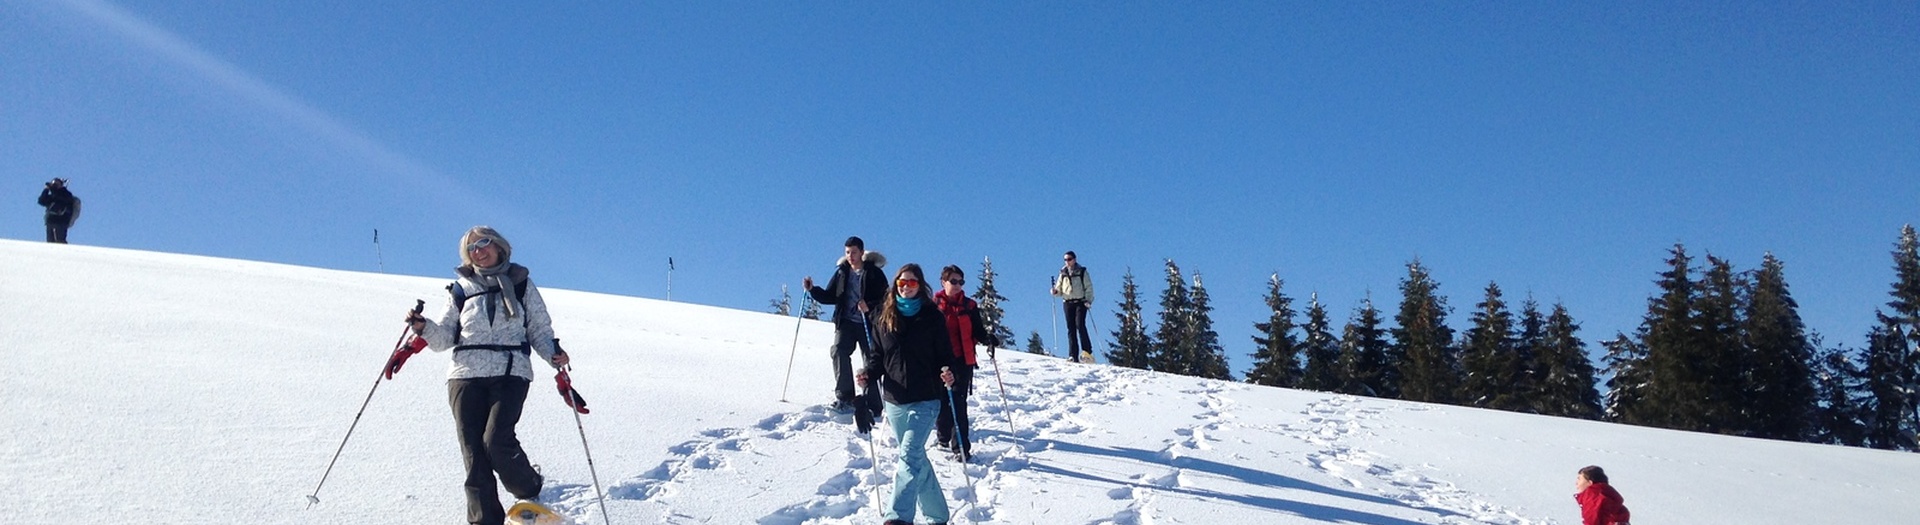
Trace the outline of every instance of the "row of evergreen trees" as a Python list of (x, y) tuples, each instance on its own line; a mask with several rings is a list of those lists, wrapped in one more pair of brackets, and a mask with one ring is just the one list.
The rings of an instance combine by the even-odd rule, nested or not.
[[(1301, 322), (1278, 274), (1269, 277), (1264, 300), (1271, 315), (1255, 325), (1253, 364), (1245, 380), (1250, 383), (1756, 437), (1920, 451), (1920, 251), (1920, 243), (1911, 224), (1903, 229), (1893, 254), (1896, 281), (1862, 349), (1828, 348), (1803, 324), (1786, 280), (1783, 261), (1767, 253), (1756, 271), (1737, 271), (1729, 261), (1709, 255), (1701, 268), (1680, 244), (1672, 249), (1640, 327), (1630, 335), (1622, 332), (1603, 344), (1607, 392), (1603, 399), (1580, 327), (1562, 303), (1545, 310), (1529, 298), (1514, 313), (1497, 283), (1488, 283), (1464, 333), (1456, 334), (1446, 321), (1452, 311), (1428, 268), (1415, 259), (1400, 283), (1401, 301), (1390, 325), (1368, 297), (1335, 335), (1326, 307), (1313, 294)], [(1132, 270), (1125, 273), (1106, 359), (1112, 365), (1231, 380), (1224, 348), (1212, 324), (1210, 299), (1199, 273), (1188, 282), (1175, 262), (1167, 259), (1157, 327), (1148, 327)], [(975, 295), (985, 321), (1004, 345), (1011, 343), (990, 259), (983, 262)], [(1046, 353), (1036, 330), (1026, 342), (1029, 352)], [(787, 314), (785, 290), (774, 311)], [(809, 304), (810, 318), (819, 318), (818, 305)]]

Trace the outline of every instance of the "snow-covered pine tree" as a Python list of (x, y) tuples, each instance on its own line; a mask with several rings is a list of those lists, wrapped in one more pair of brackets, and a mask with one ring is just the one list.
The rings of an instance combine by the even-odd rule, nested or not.
[[(1532, 413), (1548, 413), (1541, 400), (1545, 390), (1544, 384), (1548, 372), (1546, 365), (1541, 361), (1540, 350), (1544, 343), (1546, 321), (1540, 311), (1538, 303), (1530, 295), (1523, 301), (1519, 316), (1515, 350), (1518, 357), (1514, 365), (1520, 368), (1511, 372), (1527, 385), (1520, 389), (1522, 398)], [(1588, 386), (1590, 390), (1594, 386), (1590, 380)]]
[(1864, 446), (1866, 439), (1866, 428), (1863, 421), (1861, 392), (1865, 391), (1862, 382), (1864, 372), (1852, 352), (1837, 348), (1826, 348), (1819, 351), (1814, 372), (1815, 391), (1818, 399), (1814, 413), (1812, 442), (1853, 446)]
[(1000, 304), (1009, 300), (998, 292), (994, 284), (995, 275), (990, 257), (983, 259), (982, 267), (977, 278), (977, 288), (972, 297), (977, 303), (982, 322), (987, 328), (991, 336), (1003, 347), (1013, 344), (1014, 340), (1013, 332), (1003, 324), (1005, 313)]
[(1606, 420), (1631, 424), (1645, 425), (1654, 418), (1647, 413), (1647, 395), (1650, 388), (1651, 374), (1646, 348), (1624, 334), (1617, 334), (1616, 338), (1604, 344), (1608, 352), (1603, 358), (1608, 370), (1607, 391), (1604, 400), (1604, 415)]
[(821, 320), (824, 313), (823, 309), (820, 304), (812, 299), (810, 295), (803, 295), (801, 317), (811, 320)]
[(1246, 379), (1248, 383), (1289, 388), (1296, 387), (1302, 374), (1300, 359), (1301, 345), (1292, 332), (1295, 327), (1294, 312), (1291, 307), (1291, 299), (1283, 293), (1284, 283), (1276, 272), (1270, 276), (1266, 294), (1263, 299), (1269, 310), (1269, 319), (1262, 323), (1254, 323), (1255, 334), (1252, 338), (1256, 348), (1251, 356), (1254, 361)]
[(1323, 391), (1337, 391), (1342, 385), (1340, 370), (1340, 342), (1331, 333), (1329, 318), (1323, 305), (1317, 300), (1317, 292), (1310, 296), (1310, 303), (1306, 313), (1307, 321), (1303, 328), (1305, 335), (1300, 347), (1305, 359), (1305, 366), (1297, 387), (1304, 389)]
[(1226, 360), (1225, 349), (1221, 344), (1217, 332), (1212, 328), (1210, 298), (1205, 288), (1200, 274), (1196, 272), (1193, 280), (1192, 293), (1192, 306), (1190, 310), (1190, 332), (1194, 339), (1192, 346), (1194, 352), (1191, 363), (1192, 368), (1188, 375), (1213, 379), (1234, 380)]
[(1164, 265), (1166, 287), (1161, 296), (1160, 322), (1154, 337), (1154, 350), (1149, 359), (1149, 370), (1183, 374), (1192, 369), (1193, 341), (1189, 324), (1191, 317), (1192, 302), (1185, 280), (1175, 262), (1167, 258)]
[(1428, 269), (1417, 259), (1407, 265), (1409, 275), (1401, 281), (1402, 301), (1396, 318), (1397, 326), (1391, 330), (1395, 340), (1393, 354), (1397, 361), (1391, 369), (1399, 372), (1388, 385), (1388, 389), (1395, 391), (1400, 399), (1425, 402), (1450, 403), (1456, 401), (1460, 383), (1459, 363), (1453, 343), (1453, 332), (1445, 320), (1448, 310), (1444, 296), (1438, 295), (1438, 283), (1433, 280)]
[(1696, 422), (1676, 428), (1740, 435), (1749, 435), (1754, 423), (1746, 419), (1745, 372), (1748, 368), (1748, 353), (1740, 333), (1740, 290), (1744, 287), (1741, 279), (1727, 260), (1708, 255), (1708, 264), (1699, 288), (1700, 294), (1694, 302), (1695, 330), (1691, 350), (1696, 353), (1693, 363), (1700, 374), (1698, 388), (1706, 397), (1693, 399), (1698, 404), (1682, 419)]
[(1112, 333), (1114, 339), (1106, 356), (1108, 363), (1112, 365), (1140, 369), (1149, 369), (1151, 356), (1154, 345), (1143, 324), (1142, 309), (1138, 299), (1138, 287), (1129, 267), (1122, 279), (1120, 310), (1115, 313), (1118, 329)]
[(1749, 358), (1743, 386), (1746, 401), (1744, 419), (1750, 422), (1749, 433), (1757, 437), (1804, 441), (1813, 438), (1814, 409), (1817, 401), (1813, 377), (1816, 356), (1784, 277), (1784, 263), (1768, 252), (1749, 283), (1742, 331)]
[[(1556, 303), (1544, 323), (1534, 355), (1540, 381), (1536, 384), (1534, 404), (1542, 414), (1597, 420), (1602, 415), (1599, 394), (1596, 388), (1595, 369), (1587, 354), (1586, 345), (1577, 335), (1579, 327), (1563, 304)], [(1529, 299), (1527, 310), (1534, 313), (1524, 317), (1537, 317), (1537, 309)]]
[(1028, 353), (1040, 355), (1051, 355), (1046, 349), (1040, 335), (1037, 331), (1031, 331), (1026, 345), (1026, 349)]
[(1336, 390), (1343, 393), (1376, 397), (1390, 397), (1390, 390), (1385, 383), (1387, 372), (1391, 367), (1387, 361), (1389, 348), (1379, 311), (1368, 297), (1344, 327), (1340, 345), (1341, 351), (1338, 368), (1340, 372), (1340, 387)]
[[(1701, 357), (1695, 341), (1694, 302), (1697, 295), (1690, 259), (1683, 245), (1677, 244), (1670, 251), (1667, 270), (1659, 274), (1658, 293), (1649, 299), (1648, 310), (1637, 333), (1639, 341), (1631, 347), (1644, 352), (1644, 358), (1633, 361), (1632, 369), (1643, 374), (1636, 383), (1639, 388), (1632, 409), (1618, 412), (1621, 422), (1641, 425), (1693, 429), (1703, 427), (1697, 419), (1699, 401), (1706, 398), (1704, 366), (1693, 361)], [(1609, 413), (1614, 414), (1614, 404), (1609, 402)], [(1609, 367), (1615, 363), (1609, 353)]]
[(1912, 373), (1911, 351), (1906, 348), (1905, 338), (1888, 326), (1887, 314), (1882, 313), (1882, 325), (1873, 327), (1868, 337), (1864, 371), (1864, 396), (1861, 413), (1865, 429), (1865, 444), (1873, 448), (1893, 450), (1915, 450), (1916, 444), (1910, 417), (1910, 394), (1905, 383)]
[(1530, 387), (1525, 377), (1515, 374), (1525, 370), (1524, 364), (1519, 363), (1513, 315), (1507, 308), (1498, 284), (1490, 282), (1485, 289), (1485, 297), (1471, 317), (1472, 327), (1467, 331), (1462, 349), (1464, 376), (1460, 400), (1466, 405), (1512, 411), (1527, 411), (1524, 398)]
[(770, 300), (770, 313), (782, 316), (791, 315), (791, 298), (787, 285), (782, 285), (780, 296)]

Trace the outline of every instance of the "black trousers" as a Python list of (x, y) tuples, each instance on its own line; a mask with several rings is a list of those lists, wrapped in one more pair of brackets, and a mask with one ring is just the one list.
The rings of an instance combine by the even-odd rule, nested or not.
[(515, 432), (531, 382), (515, 375), (484, 378), (448, 380), (449, 401), (452, 408), (466, 470), (465, 490), (468, 508), (468, 521), (473, 524), (496, 525), (504, 523), (505, 515), (496, 488), (496, 480), (518, 499), (531, 499), (538, 496), (544, 481), (522, 449)]
[(864, 365), (864, 357), (873, 350), (869, 347), (867, 325), (845, 321), (836, 321), (836, 342), (831, 351), (832, 363), (834, 367), (836, 400), (849, 401), (854, 398), (854, 373), (851, 360), (856, 345), (860, 349)]
[(46, 222), (46, 240), (50, 243), (59, 243), (63, 244), (67, 243), (67, 232), (70, 225), (67, 221), (56, 221), (50, 220)]
[(959, 366), (952, 370), (955, 377), (955, 382), (952, 388), (952, 403), (942, 400), (941, 410), (936, 422), (936, 436), (939, 443), (946, 444), (953, 444), (956, 428), (955, 418), (958, 418), (960, 448), (970, 453), (971, 447), (971, 428), (967, 405), (974, 374), (973, 366)]
[(1089, 308), (1088, 302), (1083, 300), (1070, 300), (1064, 302), (1064, 308), (1068, 331), (1069, 355), (1072, 360), (1079, 361), (1081, 353), (1085, 351), (1090, 358), (1093, 350), (1086, 326), (1086, 321)]

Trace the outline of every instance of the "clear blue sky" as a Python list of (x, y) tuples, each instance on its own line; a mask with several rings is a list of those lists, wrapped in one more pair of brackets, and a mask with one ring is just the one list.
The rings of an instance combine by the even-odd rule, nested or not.
[(756, 309), (807, 274), (825, 279), (846, 235), (857, 234), (895, 261), (977, 268), (983, 255), (995, 258), (1013, 329), (1052, 337), (1046, 284), (1064, 250), (1077, 250), (1097, 279), (1099, 328), (1111, 331), (1120, 273), (1131, 267), (1155, 303), (1166, 257), (1204, 275), (1218, 308), (1214, 319), (1238, 371), (1244, 371), (1265, 278), (1277, 270), (1300, 305), (1315, 291), (1342, 322), (1367, 294), (1392, 309), (1406, 262), (1418, 257), (1432, 268), (1461, 328), (1489, 280), (1520, 297), (1567, 304), (1593, 343), (1636, 326), (1668, 248), (1677, 241), (1753, 269), (1768, 250), (1782, 258), (1808, 324), (1835, 342), (1860, 342), (1892, 279), (1889, 254), (1901, 224), (1920, 221), (1920, 5), (1913, 2), (1143, 3), (564, 2), (483, 6), (410, 2), (92, 1), (0, 2), (0, 178), (13, 196), (0, 221), (0, 237), (36, 240), (43, 234), (33, 197), (47, 178), (66, 177), (87, 205), (73, 242), (375, 271), (372, 230), (380, 229), (386, 272), (445, 277), (456, 262), (456, 235), (475, 223), (499, 227), (543, 286), (664, 298), (667, 257), (676, 259), (675, 300)]

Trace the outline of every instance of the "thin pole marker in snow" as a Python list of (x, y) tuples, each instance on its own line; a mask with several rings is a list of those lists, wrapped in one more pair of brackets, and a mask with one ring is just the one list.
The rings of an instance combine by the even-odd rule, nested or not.
[(376, 258), (378, 267), (381, 272), (384, 273), (384, 261), (379, 238), (379, 233), (377, 229), (373, 229), (373, 243), (376, 250)]

